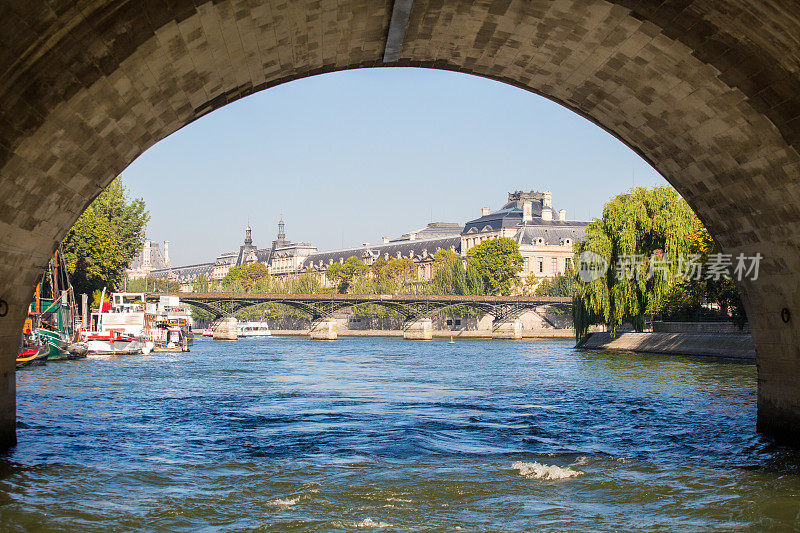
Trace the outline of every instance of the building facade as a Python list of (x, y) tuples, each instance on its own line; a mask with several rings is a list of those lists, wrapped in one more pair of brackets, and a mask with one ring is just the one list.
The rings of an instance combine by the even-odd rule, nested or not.
[(417, 279), (423, 282), (432, 278), (434, 255), (439, 249), (451, 250), (465, 259), (469, 249), (487, 240), (502, 237), (513, 239), (518, 245), (524, 261), (523, 268), (519, 275), (523, 280), (551, 278), (563, 273), (569, 266), (573, 257), (573, 243), (584, 238), (587, 222), (567, 220), (566, 211), (553, 208), (551, 192), (517, 191), (508, 194), (506, 204), (494, 211), (487, 207), (482, 208), (480, 217), (461, 225), (456, 223), (436, 222), (393, 239), (383, 237), (380, 244), (365, 243), (361, 246), (322, 252), (307, 242), (292, 242), (286, 239), (283, 219), (278, 224), (278, 233), (270, 248), (260, 249), (253, 244), (251, 227), (246, 227), (244, 243), (237, 252), (223, 253), (213, 262), (177, 267), (169, 266), (168, 242), (165, 242), (165, 259), (159, 261), (158, 245), (148, 240), (129, 271), (140, 277), (142, 272), (151, 277), (179, 280), (182, 290), (192, 291), (192, 284), (201, 273), (209, 280), (222, 280), (232, 267), (259, 262), (267, 266), (272, 277), (283, 278), (297, 276), (307, 272), (324, 273), (331, 264), (344, 262), (353, 256), (372, 266), (380, 257), (387, 261), (397, 258), (411, 259), (417, 267)]

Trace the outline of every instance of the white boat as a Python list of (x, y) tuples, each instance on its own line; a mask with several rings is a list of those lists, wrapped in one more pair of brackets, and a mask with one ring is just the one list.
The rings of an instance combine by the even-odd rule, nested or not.
[(271, 332), (266, 322), (239, 322), (237, 325), (237, 329), (238, 337), (242, 338), (261, 337), (271, 337)]
[(191, 324), (191, 316), (187, 306), (181, 304), (178, 298), (161, 296), (158, 303), (147, 303), (145, 293), (112, 293), (110, 302), (105, 302), (98, 311), (92, 311), (88, 331), (81, 332), (89, 355), (131, 354), (138, 353), (148, 354), (152, 351), (188, 351), (193, 339)]
[(81, 340), (87, 351), (87, 356), (100, 355), (122, 355), (150, 353), (154, 345), (147, 332), (154, 326), (155, 316), (153, 309), (148, 310), (145, 302), (143, 293), (112, 293), (110, 302), (105, 302), (105, 290), (100, 297), (103, 302), (100, 309), (91, 312), (89, 320), (88, 329), (81, 332)]
[(108, 355), (128, 355), (145, 353), (149, 353), (151, 346), (149, 348), (146, 342), (129, 335), (118, 332), (109, 332), (105, 334), (89, 335), (86, 336), (85, 344), (87, 352), (87, 356)]

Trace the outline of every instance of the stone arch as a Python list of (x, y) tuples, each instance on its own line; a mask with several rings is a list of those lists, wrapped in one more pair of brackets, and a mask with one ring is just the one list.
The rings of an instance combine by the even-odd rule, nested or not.
[[(800, 425), (800, 314), (796, 276), (800, 269), (800, 156), (800, 5), (773, 0), (753, 3), (742, 0), (563, 0), (488, 0), (484, 2), (449, 0), (322, 0), (279, 3), (253, 0), (172, 0), (166, 3), (125, 0), (32, 1), (0, 4), (0, 224), (0, 298), (8, 303), (9, 315), (0, 320), (0, 390), (0, 442), (14, 441), (14, 376), (11, 355), (18, 343), (18, 331), (34, 280), (67, 229), (94, 197), (139, 154), (172, 132), (236, 99), (297, 78), (344, 69), (393, 65), (447, 69), (501, 81), (550, 98), (606, 129), (643, 157), (680, 191), (728, 253), (764, 254), (760, 281), (742, 287), (759, 358), (759, 424), (762, 429), (795, 436)], [(795, 312), (787, 323), (780, 320), (783, 307)]]

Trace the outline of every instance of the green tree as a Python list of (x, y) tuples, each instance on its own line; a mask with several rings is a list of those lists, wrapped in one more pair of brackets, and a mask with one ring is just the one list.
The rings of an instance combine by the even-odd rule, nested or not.
[(470, 262), (468, 262), (465, 273), (468, 292), (471, 295), (481, 295), (485, 294), (485, 289), (482, 275), (476, 266)]
[(467, 273), (463, 263), (460, 258), (453, 265), (453, 293), (457, 295), (466, 295), (470, 293), (467, 278)]
[(315, 272), (304, 272), (293, 284), (293, 293), (308, 294), (326, 293), (329, 292), (320, 282), (319, 274)]
[(139, 251), (144, 243), (146, 226), (150, 218), (143, 198), (129, 198), (129, 192), (122, 182), (122, 177), (118, 177), (96, 198), (92, 205), (96, 213), (108, 220), (117, 237), (119, 253), (130, 261)]
[(91, 294), (105, 287), (110, 291), (115, 290), (123, 278), (124, 271), (143, 244), (145, 228), (150, 216), (142, 198), (132, 199), (118, 177), (94, 201), (78, 219), (62, 242), (67, 267), (71, 275), (72, 283), (77, 293)]
[(373, 277), (377, 279), (378, 278), (383, 267), (387, 264), (387, 260), (381, 256), (376, 259), (370, 267), (370, 271)]
[[(730, 277), (695, 279), (682, 276), (673, 284), (656, 310), (661, 319), (673, 321), (722, 320), (733, 319), (734, 323), (742, 327), (746, 321), (746, 313), (734, 281)], [(706, 228), (698, 228), (687, 237), (688, 252), (699, 257), (697, 262), (706, 263), (710, 254), (721, 253)]]
[(473, 265), (482, 279), (485, 292), (492, 295), (498, 294), (505, 295), (510, 294), (512, 289), (518, 282), (517, 274), (522, 270), (524, 260), (519, 251), (519, 246), (512, 239), (501, 237), (487, 240), (469, 249), (467, 255), (469, 263)]
[(573, 303), (573, 315), (577, 337), (583, 337), (591, 324), (606, 324), (613, 330), (629, 321), (638, 331), (643, 328), (645, 316), (656, 310), (673, 281), (678, 265), (677, 257), (688, 252), (687, 237), (700, 226), (700, 222), (685, 201), (669, 186), (648, 189), (640, 187), (615, 197), (605, 204), (602, 219), (593, 220), (586, 229), (585, 239), (576, 245), (576, 264), (580, 264), (580, 254), (592, 251), (610, 266), (602, 276), (588, 282), (577, 280)]
[(209, 280), (205, 273), (201, 273), (195, 280), (192, 285), (194, 292), (204, 293), (208, 293), (211, 289)]
[(560, 273), (552, 278), (544, 278), (536, 287), (534, 291), (534, 296), (557, 297), (571, 297), (575, 295), (575, 290), (576, 280), (574, 272), (568, 267), (564, 273)]
[(445, 249), (436, 250), (432, 267), (431, 285), (434, 293), (443, 295), (454, 294), (454, 268), (456, 264), (461, 262), (460, 258), (455, 252)]
[(262, 263), (256, 262), (231, 268), (221, 282), (222, 287), (224, 291), (233, 292), (245, 292), (243, 293), (255, 292), (259, 289), (263, 289), (265, 285), (269, 287), (269, 271), (266, 265)]
[(69, 231), (63, 242), (64, 259), (71, 276), (71, 281), (77, 294), (91, 294), (105, 287), (110, 291), (114, 290), (121, 280), (125, 268), (129, 261), (120, 251), (114, 229), (105, 217), (99, 215), (91, 205), (79, 218), (75, 224)]
[(387, 263), (385, 267), (381, 270), (379, 282), (383, 292), (394, 293), (401, 293), (405, 291), (414, 280), (416, 280), (417, 268), (416, 264), (410, 259), (406, 258), (394, 258)]
[(357, 276), (362, 276), (368, 271), (369, 267), (357, 258), (351, 255), (344, 263), (334, 263), (327, 268), (325, 275), (329, 280), (337, 285), (337, 292), (341, 293), (345, 293), (353, 279)]

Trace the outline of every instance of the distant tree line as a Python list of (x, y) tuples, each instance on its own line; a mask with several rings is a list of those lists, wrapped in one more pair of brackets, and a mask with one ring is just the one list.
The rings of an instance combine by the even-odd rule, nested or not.
[[(465, 259), (450, 250), (438, 250), (434, 255), (431, 280), (423, 281), (417, 280), (417, 265), (409, 258), (376, 259), (370, 266), (354, 255), (339, 263), (333, 263), (323, 272), (329, 284), (323, 283), (323, 273), (313, 268), (299, 275), (282, 279), (270, 276), (268, 268), (263, 263), (254, 263), (231, 268), (223, 279), (213, 284), (203, 275), (194, 282), (193, 289), (197, 292), (261, 292), (317, 294), (437, 294), (478, 295), (509, 294), (520, 284), (518, 275), (522, 268), (523, 260), (516, 242), (505, 237), (486, 241), (470, 249)], [(293, 316), (302, 317), (304, 313), (279, 304), (265, 304), (240, 312), (242, 319), (255, 319)], [(385, 316), (392, 317), (397, 313), (381, 306), (365, 305), (355, 308), (354, 314), (364, 317)], [(451, 313), (468, 315), (475, 312), (467, 309), (456, 309)], [(198, 310), (198, 316), (209, 318), (207, 313)]]

